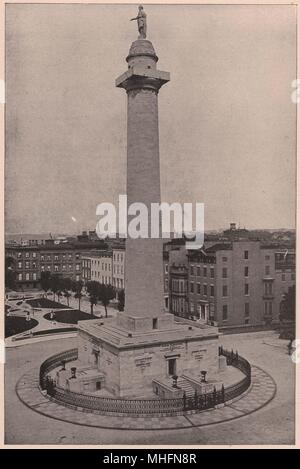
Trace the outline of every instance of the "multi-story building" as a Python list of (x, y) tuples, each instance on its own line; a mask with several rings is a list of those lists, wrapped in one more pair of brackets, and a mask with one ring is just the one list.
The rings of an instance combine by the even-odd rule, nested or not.
[(90, 256), (91, 280), (107, 285), (112, 285), (112, 251), (103, 251), (94, 254)]
[(125, 288), (125, 244), (116, 244), (112, 249), (112, 283), (114, 287), (115, 287), (117, 291)]
[(198, 250), (185, 252), (186, 262), (182, 259), (169, 265), (170, 273), (169, 281), (170, 285), (170, 312), (208, 322), (213, 322), (217, 325), (223, 327), (237, 325), (256, 325), (278, 321), (282, 297), (295, 282), (295, 249), (281, 249), (276, 245), (264, 246), (258, 241), (240, 240), (215, 245), (203, 250)]
[(79, 242), (58, 244), (57, 246), (52, 240), (41, 246), (6, 246), (6, 255), (12, 257), (14, 262), (14, 268), (16, 275), (17, 288), (25, 289), (38, 287), (41, 278), (42, 272), (48, 272), (59, 275), (63, 277), (68, 277), (76, 281), (82, 280), (82, 256), (93, 249), (102, 249), (106, 247), (103, 241), (83, 243)]
[(90, 281), (91, 281), (91, 260), (92, 260), (89, 254), (84, 254), (82, 257), (82, 280), (84, 284), (85, 284)]
[(163, 252), (163, 263), (164, 283), (164, 307), (167, 312), (169, 309), (169, 252), (164, 249)]

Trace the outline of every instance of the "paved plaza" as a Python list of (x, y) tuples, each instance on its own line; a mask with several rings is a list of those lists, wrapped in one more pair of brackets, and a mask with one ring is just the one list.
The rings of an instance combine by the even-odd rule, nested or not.
[[(292, 444), (294, 440), (294, 366), (287, 353), (286, 342), (278, 339), (274, 332), (261, 332), (259, 333), (230, 335), (221, 337), (220, 342), (227, 348), (233, 348), (250, 361), (253, 366), (253, 381), (251, 390), (240, 399), (223, 408), (184, 416), (155, 418), (147, 417), (143, 418), (113, 417), (75, 411), (51, 402), (37, 390), (37, 374), (38, 366), (44, 359), (53, 354), (76, 346), (76, 339), (63, 339), (27, 345), (7, 350), (6, 379), (6, 444), (154, 444)], [(272, 435), (264, 430), (272, 427)], [(30, 425), (31, 432), (26, 431)]]

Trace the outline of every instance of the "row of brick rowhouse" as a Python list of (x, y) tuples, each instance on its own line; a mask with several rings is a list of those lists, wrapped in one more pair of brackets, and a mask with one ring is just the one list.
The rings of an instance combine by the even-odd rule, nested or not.
[(190, 317), (207, 322), (212, 322), (219, 326), (252, 325), (274, 322), (278, 321), (280, 306), (284, 293), (288, 292), (289, 287), (295, 285), (295, 252), (293, 248), (280, 247), (273, 245), (264, 245), (259, 241), (240, 240), (227, 243), (219, 243), (202, 250), (191, 251), (187, 252), (183, 246), (178, 246), (177, 251), (169, 250), (169, 281), (170, 285), (169, 298), (170, 312), (183, 317)]

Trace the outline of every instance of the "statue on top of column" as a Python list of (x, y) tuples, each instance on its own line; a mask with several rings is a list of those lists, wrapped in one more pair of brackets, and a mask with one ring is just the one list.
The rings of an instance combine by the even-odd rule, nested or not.
[(138, 8), (139, 9), (138, 14), (136, 18), (133, 18), (129, 21), (137, 20), (139, 35), (138, 39), (145, 39), (146, 37), (147, 26), (146, 21), (146, 14), (143, 9), (143, 6), (140, 5)]

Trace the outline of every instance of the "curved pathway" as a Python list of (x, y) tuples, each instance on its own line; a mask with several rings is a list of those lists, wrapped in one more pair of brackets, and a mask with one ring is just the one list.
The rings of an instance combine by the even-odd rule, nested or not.
[(256, 366), (252, 366), (252, 384), (250, 389), (239, 398), (230, 403), (226, 404), (222, 407), (208, 410), (196, 413), (187, 413), (186, 415), (163, 417), (133, 417), (121, 415), (105, 415), (92, 412), (75, 410), (56, 403), (43, 395), (40, 391), (38, 385), (38, 371), (35, 367), (23, 375), (16, 384), (16, 392), (20, 400), (28, 407), (34, 411), (51, 418), (79, 425), (109, 429), (144, 430), (180, 429), (205, 426), (224, 422), (240, 418), (256, 411), (267, 405), (274, 397), (276, 393), (276, 385), (272, 377), (262, 369)]

